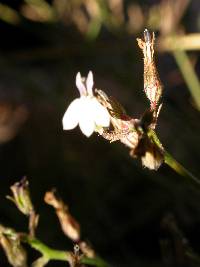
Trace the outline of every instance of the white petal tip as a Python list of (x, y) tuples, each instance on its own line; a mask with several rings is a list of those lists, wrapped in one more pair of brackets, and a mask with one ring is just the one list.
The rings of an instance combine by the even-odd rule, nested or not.
[(92, 133), (88, 134), (83, 133), (85, 134), (84, 135), (88, 138), (92, 135)]
[(92, 71), (89, 71), (86, 82), (87, 90), (87, 91), (90, 96), (93, 96), (93, 91), (92, 91), (94, 83), (93, 76), (93, 75)]
[(93, 75), (92, 71), (89, 71), (88, 73), (88, 77), (87, 78), (91, 79), (93, 82)]
[(79, 71), (76, 76), (76, 81), (81, 81), (81, 75)]
[(83, 82), (83, 77), (82, 79), (81, 75), (79, 71), (76, 76), (76, 87), (77, 87), (79, 91), (81, 96), (86, 94), (87, 92), (87, 91)]
[(89, 124), (91, 125), (87, 124), (89, 125), (85, 124), (80, 125), (79, 123), (80, 128), (82, 133), (88, 138), (92, 135), (94, 131), (94, 127), (90, 127), (93, 125)]
[(62, 123), (63, 129), (64, 130), (71, 130), (75, 128), (77, 126), (74, 126), (74, 123), (73, 125), (71, 121), (67, 121), (65, 120), (64, 122), (64, 119)]

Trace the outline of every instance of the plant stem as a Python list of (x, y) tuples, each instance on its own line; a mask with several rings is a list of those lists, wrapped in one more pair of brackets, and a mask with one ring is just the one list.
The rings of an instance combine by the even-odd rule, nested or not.
[(23, 235), (23, 237), (22, 241), (27, 243), (33, 248), (41, 253), (44, 257), (49, 259), (50, 260), (54, 260), (69, 261), (69, 263), (71, 259), (71, 255), (70, 252), (53, 249), (49, 247), (40, 241), (39, 239), (33, 238), (27, 235)]
[(105, 261), (98, 257), (92, 258), (85, 257), (81, 258), (80, 262), (84, 264), (95, 266), (100, 267), (109, 267), (108, 263), (105, 262)]
[(182, 176), (183, 176), (190, 179), (197, 184), (200, 185), (200, 180), (196, 177), (189, 171), (177, 161), (166, 151), (164, 153), (164, 162), (176, 172)]
[[(71, 252), (59, 250), (54, 249), (49, 247), (40, 241), (39, 239), (33, 238), (27, 235), (23, 235), (22, 237), (22, 241), (28, 243), (31, 247), (40, 252), (43, 256), (45, 258), (48, 260), (54, 260), (67, 261), (70, 265), (73, 259), (73, 255)], [(89, 258), (84, 256), (80, 258), (80, 263), (86, 264), (99, 267), (108, 267), (109, 265), (99, 257)]]
[(189, 171), (177, 161), (175, 160), (173, 156), (169, 154), (166, 150), (164, 150), (162, 145), (158, 137), (154, 131), (153, 130), (149, 130), (148, 133), (149, 138), (157, 145), (157, 147), (163, 151), (164, 151), (164, 162), (177, 173), (186, 178), (188, 178), (193, 182), (196, 184), (200, 185), (200, 180), (196, 177)]

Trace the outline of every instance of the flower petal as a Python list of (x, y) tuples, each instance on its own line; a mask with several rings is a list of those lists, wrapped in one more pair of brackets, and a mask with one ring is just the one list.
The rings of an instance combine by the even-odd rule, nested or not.
[(93, 89), (92, 91), (94, 83), (93, 79), (93, 75), (92, 71), (89, 71), (86, 82), (87, 91), (89, 96), (93, 96)]
[(78, 124), (79, 120), (79, 116), (80, 112), (79, 113), (80, 105), (80, 98), (75, 98), (77, 99), (73, 100), (67, 109), (64, 115), (62, 121), (64, 131), (65, 130), (70, 130), (75, 128)]
[(81, 96), (84, 95), (88, 94), (87, 93), (87, 91), (83, 82), (80, 72), (78, 72), (76, 76), (76, 85), (79, 91)]
[(79, 122), (79, 125), (82, 132), (85, 136), (89, 137), (91, 136), (95, 129), (95, 124), (93, 120), (88, 120), (88, 118), (82, 117)]
[(93, 119), (97, 126), (108, 127), (109, 127), (110, 123), (110, 116), (106, 108), (100, 104), (96, 98), (94, 98), (90, 101), (92, 101), (92, 108), (91, 108), (93, 116)]
[(92, 99), (88, 97), (83, 97), (85, 96), (81, 97), (81, 101), (79, 117), (79, 125), (82, 132), (82, 133), (88, 137), (90, 137), (92, 133), (93, 133), (95, 129), (95, 125), (91, 108), (91, 103)]

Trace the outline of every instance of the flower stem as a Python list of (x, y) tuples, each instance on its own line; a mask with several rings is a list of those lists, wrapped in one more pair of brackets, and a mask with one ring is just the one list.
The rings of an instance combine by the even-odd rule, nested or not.
[(190, 179), (197, 184), (200, 185), (200, 180), (196, 177), (189, 171), (177, 161), (166, 151), (164, 153), (164, 162), (176, 172), (182, 176), (183, 176)]
[(84, 257), (83, 258), (82, 257), (80, 261), (83, 265), (84, 264), (100, 267), (109, 267), (108, 263), (107, 263), (102, 259), (99, 257), (92, 258)]
[(71, 258), (70, 252), (53, 249), (49, 247), (40, 241), (39, 239), (33, 238), (27, 235), (23, 235), (23, 237), (22, 241), (29, 244), (31, 247), (38, 251), (46, 258), (50, 260), (57, 260), (66, 261), (70, 261), (70, 256)]
[(175, 160), (173, 156), (169, 154), (166, 150), (164, 150), (162, 145), (158, 137), (154, 131), (153, 130), (149, 130), (148, 135), (151, 140), (156, 144), (158, 148), (162, 150), (164, 153), (164, 162), (177, 173), (186, 178), (188, 178), (193, 182), (196, 184), (200, 185), (200, 179), (199, 179), (196, 177), (182, 165), (176, 160)]
[[(23, 235), (22, 237), (22, 241), (29, 244), (31, 247), (40, 252), (43, 256), (45, 258), (48, 260), (55, 260), (66, 261), (70, 264), (71, 264), (73, 257), (72, 253), (67, 251), (57, 250), (49, 247), (40, 241), (39, 239), (33, 238), (27, 235)], [(81, 263), (93, 266), (102, 267), (107, 267), (109, 266), (105, 261), (98, 257), (90, 258), (84, 256), (80, 258), (80, 263)]]

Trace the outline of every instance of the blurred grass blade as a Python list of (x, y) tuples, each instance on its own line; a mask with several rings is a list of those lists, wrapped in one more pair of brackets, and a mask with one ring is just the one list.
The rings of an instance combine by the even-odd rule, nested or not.
[(89, 24), (88, 30), (86, 34), (86, 37), (90, 40), (95, 40), (98, 36), (100, 32), (102, 24), (102, 22), (100, 18), (95, 18), (97, 19), (93, 19)]
[(25, 0), (26, 5), (23, 6), (22, 10), (22, 14), (27, 18), (34, 21), (49, 22), (54, 22), (57, 20), (57, 16), (56, 11), (49, 3), (43, 0)]
[(174, 56), (179, 68), (191, 94), (195, 103), (195, 104), (199, 111), (200, 109), (200, 83), (192, 65), (185, 51), (177, 50), (176, 50), (172, 52)]
[(0, 3), (0, 19), (10, 24), (14, 24), (15, 25), (19, 23), (20, 21), (20, 17), (17, 11), (6, 5)]
[(159, 38), (158, 49), (161, 51), (169, 51), (182, 50), (186, 51), (191, 50), (199, 50), (200, 48), (200, 34), (198, 33), (190, 33), (192, 34), (182, 35), (172, 35), (165, 37), (161, 37)]

